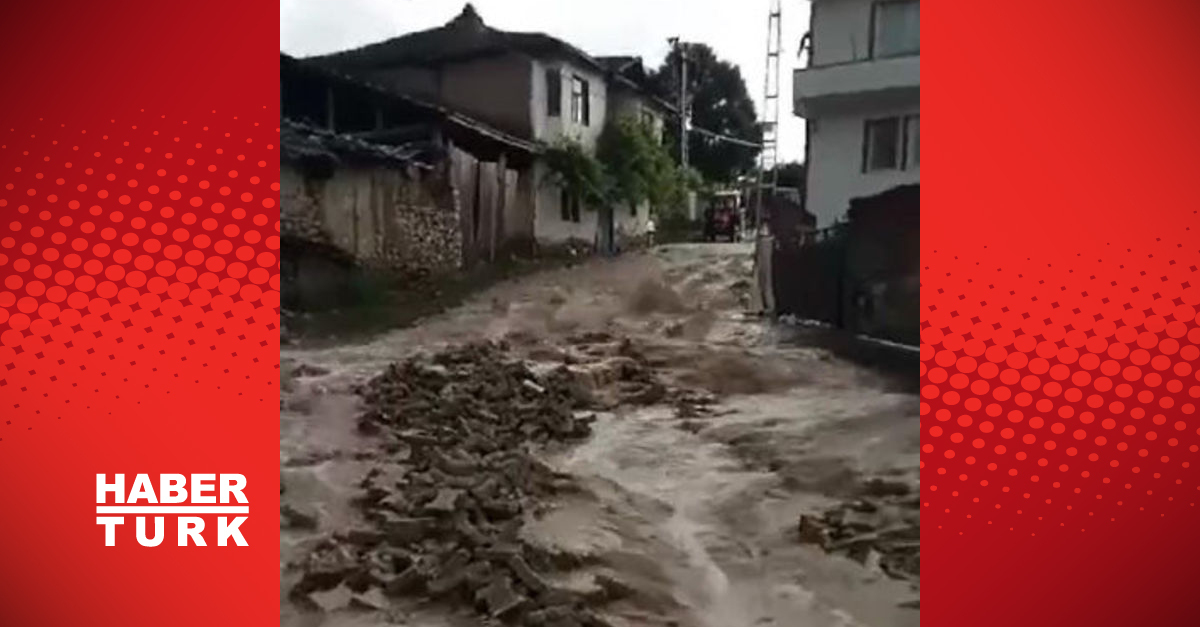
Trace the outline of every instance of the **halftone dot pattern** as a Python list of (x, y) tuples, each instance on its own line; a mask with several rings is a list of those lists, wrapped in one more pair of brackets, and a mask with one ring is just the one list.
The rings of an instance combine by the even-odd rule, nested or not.
[(1200, 476), (1193, 467), (1200, 459), (1200, 289), (1200, 252), (1189, 231), (1172, 241), (1167, 238), (1135, 244), (1109, 243), (1099, 258), (1083, 260), (1076, 266), (1043, 262), (1030, 255), (1019, 267), (992, 261), (986, 246), (976, 256), (925, 254), (922, 271), (929, 288), (923, 286), (920, 358), (922, 511), (925, 526), (958, 534), (985, 530), (1032, 535), (1053, 532), (1084, 533), (1101, 525), (1119, 525), (1136, 517), (1194, 516), (1200, 496)]
[(279, 211), (278, 126), (266, 107), (240, 115), (213, 111), (202, 119), (185, 120), (141, 111), (82, 129), (42, 118), (0, 128), (0, 347), (1, 446), (15, 445), (21, 433), (32, 437), (43, 421), (90, 418), (151, 393), (167, 393), (184, 385), (205, 386), (214, 394), (241, 395), (249, 402), (273, 402), (278, 393), (279, 261)]

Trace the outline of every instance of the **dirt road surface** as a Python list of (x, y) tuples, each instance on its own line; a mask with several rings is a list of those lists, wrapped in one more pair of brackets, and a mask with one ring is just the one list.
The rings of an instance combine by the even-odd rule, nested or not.
[[(533, 364), (566, 363), (595, 375), (597, 390), (605, 385), (600, 345), (628, 338), (666, 386), (701, 400), (681, 404), (678, 394), (662, 401), (611, 402), (595, 413), (590, 435), (578, 444), (543, 447), (535, 453), (550, 467), (570, 477), (578, 488), (551, 498), (529, 516), (521, 532), (526, 542), (578, 557), (573, 568), (553, 575), (552, 585), (584, 591), (602, 581), (610, 593), (594, 609), (610, 625), (701, 627), (902, 627), (919, 625), (919, 530), (915, 529), (918, 456), (918, 398), (874, 373), (794, 340), (789, 330), (746, 315), (751, 289), (752, 249), (746, 244), (676, 245), (542, 273), (491, 288), (457, 309), (361, 344), (284, 351), (285, 384), (282, 404), (281, 624), (298, 627), (380, 625), (456, 626), (501, 624), (471, 608), (413, 598), (320, 611), (290, 593), (302, 575), (297, 565), (329, 534), (364, 523), (354, 501), (363, 477), (382, 455), (378, 440), (355, 429), (361, 406), (353, 387), (410, 355), (483, 339), (507, 340), (513, 353)], [(900, 509), (859, 501), (880, 485), (911, 508), (903, 512), (917, 565), (906, 578), (887, 568), (887, 556), (866, 548)], [(798, 522), (803, 514), (826, 522), (839, 506), (838, 523), (869, 533), (846, 541), (801, 542)], [(849, 517), (877, 516), (855, 527)]]

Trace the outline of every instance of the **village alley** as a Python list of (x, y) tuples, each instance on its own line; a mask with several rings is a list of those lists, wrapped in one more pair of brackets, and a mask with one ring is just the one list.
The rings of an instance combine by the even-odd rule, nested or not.
[[(361, 343), (285, 348), (281, 425), (282, 625), (485, 625), (511, 612), (524, 612), (524, 624), (710, 627), (919, 625), (918, 397), (889, 379), (798, 339), (794, 329), (748, 315), (753, 250), (745, 244), (685, 244), (609, 259), (596, 258), (495, 286), (450, 311)], [(495, 471), (479, 469), (519, 449), (534, 459), (532, 469), (500, 473), (509, 486), (495, 489)], [(507, 542), (516, 582), (490, 568), (484, 556)], [(502, 427), (512, 406), (524, 412), (524, 424)], [(572, 404), (566, 415), (550, 411), (549, 396)], [(392, 542), (401, 525), (411, 537)], [(405, 414), (405, 404), (417, 402), (421, 411)]]

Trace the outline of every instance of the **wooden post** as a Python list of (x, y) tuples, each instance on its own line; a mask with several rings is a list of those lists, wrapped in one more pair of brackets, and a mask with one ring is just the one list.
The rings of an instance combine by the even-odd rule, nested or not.
[(501, 223), (505, 209), (506, 202), (507, 172), (507, 162), (505, 153), (501, 153), (498, 159), (497, 166), (498, 181), (496, 198), (493, 204), (494, 211), (490, 226), (490, 245), (489, 254), (491, 262), (495, 262), (497, 243)]

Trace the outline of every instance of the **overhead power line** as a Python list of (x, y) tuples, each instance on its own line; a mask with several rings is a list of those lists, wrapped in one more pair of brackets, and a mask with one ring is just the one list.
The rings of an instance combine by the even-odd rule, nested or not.
[(751, 148), (762, 149), (762, 144), (711, 131), (700, 127), (692, 126), (689, 130), (721, 141)]

